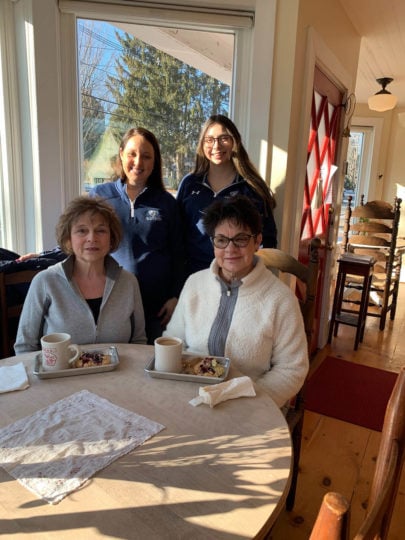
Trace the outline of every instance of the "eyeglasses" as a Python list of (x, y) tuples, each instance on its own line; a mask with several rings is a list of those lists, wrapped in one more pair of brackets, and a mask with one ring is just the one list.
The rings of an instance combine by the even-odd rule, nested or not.
[(213, 244), (216, 248), (220, 249), (224, 249), (228, 246), (231, 241), (236, 248), (242, 248), (246, 247), (249, 243), (251, 238), (254, 238), (258, 235), (250, 234), (239, 234), (232, 238), (230, 238), (222, 235), (218, 235), (211, 238)]
[(231, 135), (225, 134), (223, 135), (218, 136), (220, 137), (212, 137), (210, 136), (204, 137), (203, 141), (206, 146), (214, 146), (216, 140), (220, 145), (225, 145), (229, 144), (233, 142), (233, 139)]

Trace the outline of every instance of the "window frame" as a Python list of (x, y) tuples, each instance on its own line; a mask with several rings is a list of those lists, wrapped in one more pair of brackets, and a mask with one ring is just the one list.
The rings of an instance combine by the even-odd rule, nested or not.
[[(241, 12), (242, 14), (230, 10), (183, 8), (168, 6), (164, 9), (151, 5), (147, 7), (135, 5), (122, 5), (117, 2), (102, 3), (98, 2), (78, 2), (74, 0), (59, 0), (59, 6), (61, 10), (61, 22), (62, 86), (67, 97), (63, 99), (63, 123), (69, 134), (65, 144), (65, 151), (68, 158), (65, 162), (65, 180), (71, 177), (72, 181), (65, 182), (65, 191), (68, 198), (72, 198), (81, 191), (81, 160), (82, 147), (80, 139), (80, 103), (78, 83), (77, 44), (77, 19), (92, 19), (111, 22), (121, 22), (163, 27), (176, 27), (195, 30), (231, 33), (235, 35), (235, 47), (233, 77), (230, 104), (230, 117), (235, 118), (235, 110), (244, 110), (240, 105), (241, 99), (246, 100), (246, 91), (233, 92), (235, 88), (244, 88), (240, 80), (246, 80), (246, 68), (238, 64), (236, 51), (244, 51), (244, 55), (239, 55), (245, 65), (248, 66), (247, 58), (251, 55), (252, 42), (251, 38), (254, 19), (252, 12)], [(241, 129), (242, 119), (239, 114), (239, 122), (235, 119)], [(71, 46), (72, 41), (76, 47)]]
[[(223, 0), (220, 4), (226, 8), (199, 7), (198, 0), (191, 0), (186, 6), (170, 5), (169, 0), (157, 2), (139, 2), (103, 0), (85, 2), (69, 0), (19, 0), (6, 0), (2, 4), (2, 29), (7, 28), (11, 37), (1, 52), (2, 83), (7, 86), (10, 81), (4, 81), (4, 74), (12, 73), (16, 86), (11, 105), (0, 91), (2, 112), (10, 116), (10, 121), (3, 122), (1, 134), (2, 151), (0, 158), (0, 200), (4, 228), (0, 233), (3, 247), (22, 253), (52, 248), (55, 244), (55, 224), (67, 202), (80, 193), (80, 122), (77, 77), (76, 34), (76, 18), (89, 17), (89, 10), (93, 9), (95, 19), (107, 19), (124, 8), (134, 10), (137, 6), (150, 11), (158, 6), (166, 21), (172, 8), (185, 13), (189, 22), (194, 16), (194, 24), (201, 29), (201, 20), (217, 31), (216, 20), (229, 21), (231, 16), (239, 20), (248, 14), (250, 25), (239, 24), (237, 31), (231, 109), (230, 114), (243, 136), (244, 143), (253, 162), (257, 164), (263, 177), (268, 177), (271, 84), (272, 74), (277, 0)], [(31, 24), (32, 44), (28, 46), (24, 32), (27, 24)], [(7, 189), (16, 192), (11, 199), (7, 193)], [(163, 24), (161, 20), (152, 19), (154, 25)], [(153, 10), (154, 17), (160, 12)]]

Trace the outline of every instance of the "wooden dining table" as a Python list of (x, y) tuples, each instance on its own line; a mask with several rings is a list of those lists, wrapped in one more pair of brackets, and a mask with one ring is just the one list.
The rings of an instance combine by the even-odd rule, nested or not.
[[(124, 539), (239, 539), (264, 538), (284, 505), (289, 485), (292, 448), (288, 427), (280, 410), (264, 391), (256, 387), (256, 396), (227, 400), (212, 408), (205, 404), (194, 407), (188, 402), (198, 394), (201, 383), (152, 377), (144, 370), (153, 357), (154, 348), (146, 345), (116, 344), (120, 363), (114, 371), (44, 379), (33, 373), (35, 352), (0, 360), (0, 366), (24, 362), (29, 378), (29, 389), (0, 394), (0, 428), (8, 425), (77, 392), (85, 389), (121, 407), (164, 425), (164, 429), (131, 452), (118, 459), (94, 475), (79, 489), (71, 493), (57, 504), (50, 504), (35, 496), (0, 467), (0, 535), (6, 539), (28, 538), (70, 540), (103, 538)], [(241, 375), (230, 365), (229, 379)], [(92, 422), (84, 409), (82, 422)]]

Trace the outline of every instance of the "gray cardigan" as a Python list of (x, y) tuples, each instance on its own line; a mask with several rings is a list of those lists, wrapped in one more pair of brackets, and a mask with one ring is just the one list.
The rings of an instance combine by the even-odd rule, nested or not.
[(56, 332), (66, 332), (71, 335), (72, 343), (79, 344), (106, 343), (146, 343), (143, 307), (138, 282), (135, 276), (122, 268), (111, 256), (107, 256), (105, 264), (106, 270), (106, 283), (97, 324), (96, 326), (92, 311), (72, 279), (74, 256), (70, 256), (65, 260), (41, 272), (34, 277), (25, 300), (19, 324), (15, 346), (16, 354), (40, 350), (40, 338), (44, 335)]

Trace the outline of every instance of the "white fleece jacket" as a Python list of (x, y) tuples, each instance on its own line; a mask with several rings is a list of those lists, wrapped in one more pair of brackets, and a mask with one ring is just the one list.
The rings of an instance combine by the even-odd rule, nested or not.
[[(303, 383), (309, 368), (306, 339), (302, 317), (297, 298), (292, 291), (264, 266), (262, 259), (255, 257), (256, 264), (253, 270), (242, 280), (225, 347), (225, 356), (230, 358), (233, 365), (244, 374), (249, 376), (267, 391), (280, 408), (298, 392)], [(218, 265), (214, 259), (209, 269), (192, 274), (187, 280), (180, 296), (177, 306), (164, 334), (182, 338), (190, 351), (208, 355), (208, 337), (219, 306), (221, 291), (218, 275)]]

